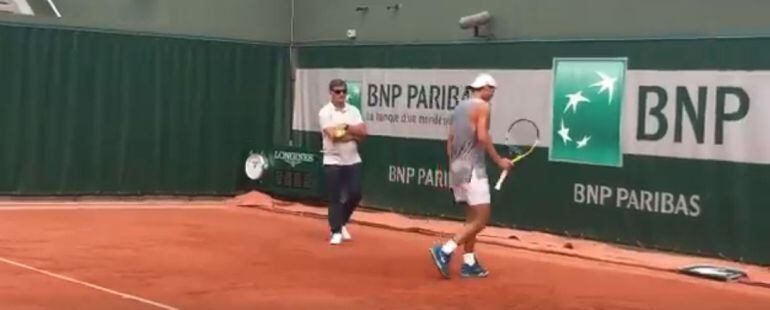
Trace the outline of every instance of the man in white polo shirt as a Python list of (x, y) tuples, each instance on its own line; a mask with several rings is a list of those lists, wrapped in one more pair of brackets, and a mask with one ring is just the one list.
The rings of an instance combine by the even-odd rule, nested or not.
[(347, 92), (346, 83), (340, 79), (334, 79), (329, 83), (330, 101), (319, 111), (319, 121), (322, 131), (324, 173), (330, 201), (328, 213), (328, 219), (331, 231), (330, 244), (340, 244), (343, 240), (350, 240), (351, 237), (345, 226), (361, 200), (361, 158), (358, 151), (358, 144), (367, 136), (367, 130), (359, 109), (346, 102)]

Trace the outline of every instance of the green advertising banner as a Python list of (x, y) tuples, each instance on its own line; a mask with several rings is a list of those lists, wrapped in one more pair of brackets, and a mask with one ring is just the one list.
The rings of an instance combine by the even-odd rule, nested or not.
[(622, 167), (621, 139), (621, 113), (624, 101), (626, 60), (622, 59), (581, 59), (557, 58), (554, 62), (554, 73), (552, 121), (552, 144), (550, 150), (550, 160)]

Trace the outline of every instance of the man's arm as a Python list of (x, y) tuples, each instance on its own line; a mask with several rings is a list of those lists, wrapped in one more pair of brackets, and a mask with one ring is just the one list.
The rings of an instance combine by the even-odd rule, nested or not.
[(365, 124), (366, 123), (360, 123), (360, 124), (348, 126), (347, 133), (348, 134), (352, 135), (354, 138), (362, 140), (368, 135), (367, 128)]
[(322, 129), (324, 134), (325, 135), (333, 140), (337, 140), (340, 139), (335, 136), (336, 127), (327, 127)]
[(334, 141), (340, 142), (355, 141), (359, 141), (359, 137), (358, 139), (357, 136), (353, 135), (348, 132), (346, 132), (342, 137), (336, 138), (336, 140)]
[(327, 113), (322, 109), (319, 113), (318, 118), (319, 116), (319, 124), (322, 130), (322, 133), (333, 141), (339, 140), (340, 139), (334, 135), (338, 127), (332, 122), (331, 114)]
[(355, 114), (353, 123), (348, 126), (346, 133), (353, 136), (353, 139), (360, 142), (364, 140), (368, 134), (367, 127), (358, 109), (354, 107), (352, 110)]
[(327, 127), (323, 129), (323, 133), (327, 136), (331, 138), (335, 142), (344, 142), (351, 141), (355, 140), (360, 142), (366, 134), (365, 127), (363, 133), (360, 133), (359, 129), (355, 129), (351, 130), (354, 126), (346, 126), (349, 128), (345, 132), (345, 134), (341, 136), (336, 136), (336, 132), (341, 126), (330, 126), (332, 127)]
[(509, 169), (511, 165), (510, 161), (501, 157), (496, 150), (488, 130), (489, 118), (489, 103), (480, 103), (474, 108), (475, 112), (475, 119), (477, 138), (479, 142), (483, 145), (487, 153), (500, 168), (505, 169)]

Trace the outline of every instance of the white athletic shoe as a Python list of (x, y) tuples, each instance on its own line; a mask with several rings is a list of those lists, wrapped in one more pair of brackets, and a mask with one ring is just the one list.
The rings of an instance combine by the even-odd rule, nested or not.
[(341, 229), (341, 233), (343, 240), (352, 240), (352, 236), (350, 234), (347, 230), (345, 226), (344, 225)]
[(330, 244), (335, 245), (337, 245), (341, 243), (342, 241), (342, 234), (338, 233), (333, 233), (330, 240)]

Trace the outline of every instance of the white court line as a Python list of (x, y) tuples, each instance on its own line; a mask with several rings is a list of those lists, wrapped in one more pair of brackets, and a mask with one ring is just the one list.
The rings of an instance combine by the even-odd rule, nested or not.
[(95, 205), (99, 206), (104, 205), (144, 205), (148, 206), (165, 205), (172, 205), (176, 206), (181, 205), (217, 205), (226, 204), (226, 201), (169, 201), (91, 201), (87, 200), (79, 201), (44, 201), (4, 200), (0, 199), (0, 205)]
[(1, 257), (0, 256), (0, 261), (22, 268), (33, 271), (59, 279), (78, 284), (104, 292), (119, 296), (126, 299), (131, 299), (145, 304), (154, 306), (162, 309), (173, 310), (178, 310), (180, 309), (167, 305), (129, 294), (116, 291), (107, 288), (69, 277), (51, 272), (40, 269)]
[(77, 205), (67, 206), (63, 206), (51, 204), (41, 204), (18, 206), (20, 205), (6, 206), (0, 205), (0, 212), (5, 211), (22, 211), (45, 210), (164, 210), (168, 209), (177, 210), (183, 210), (187, 209), (192, 210), (221, 209), (225, 209), (226, 207), (221, 205), (201, 206), (137, 206), (139, 205), (131, 206), (100, 206), (96, 205), (90, 206)]

